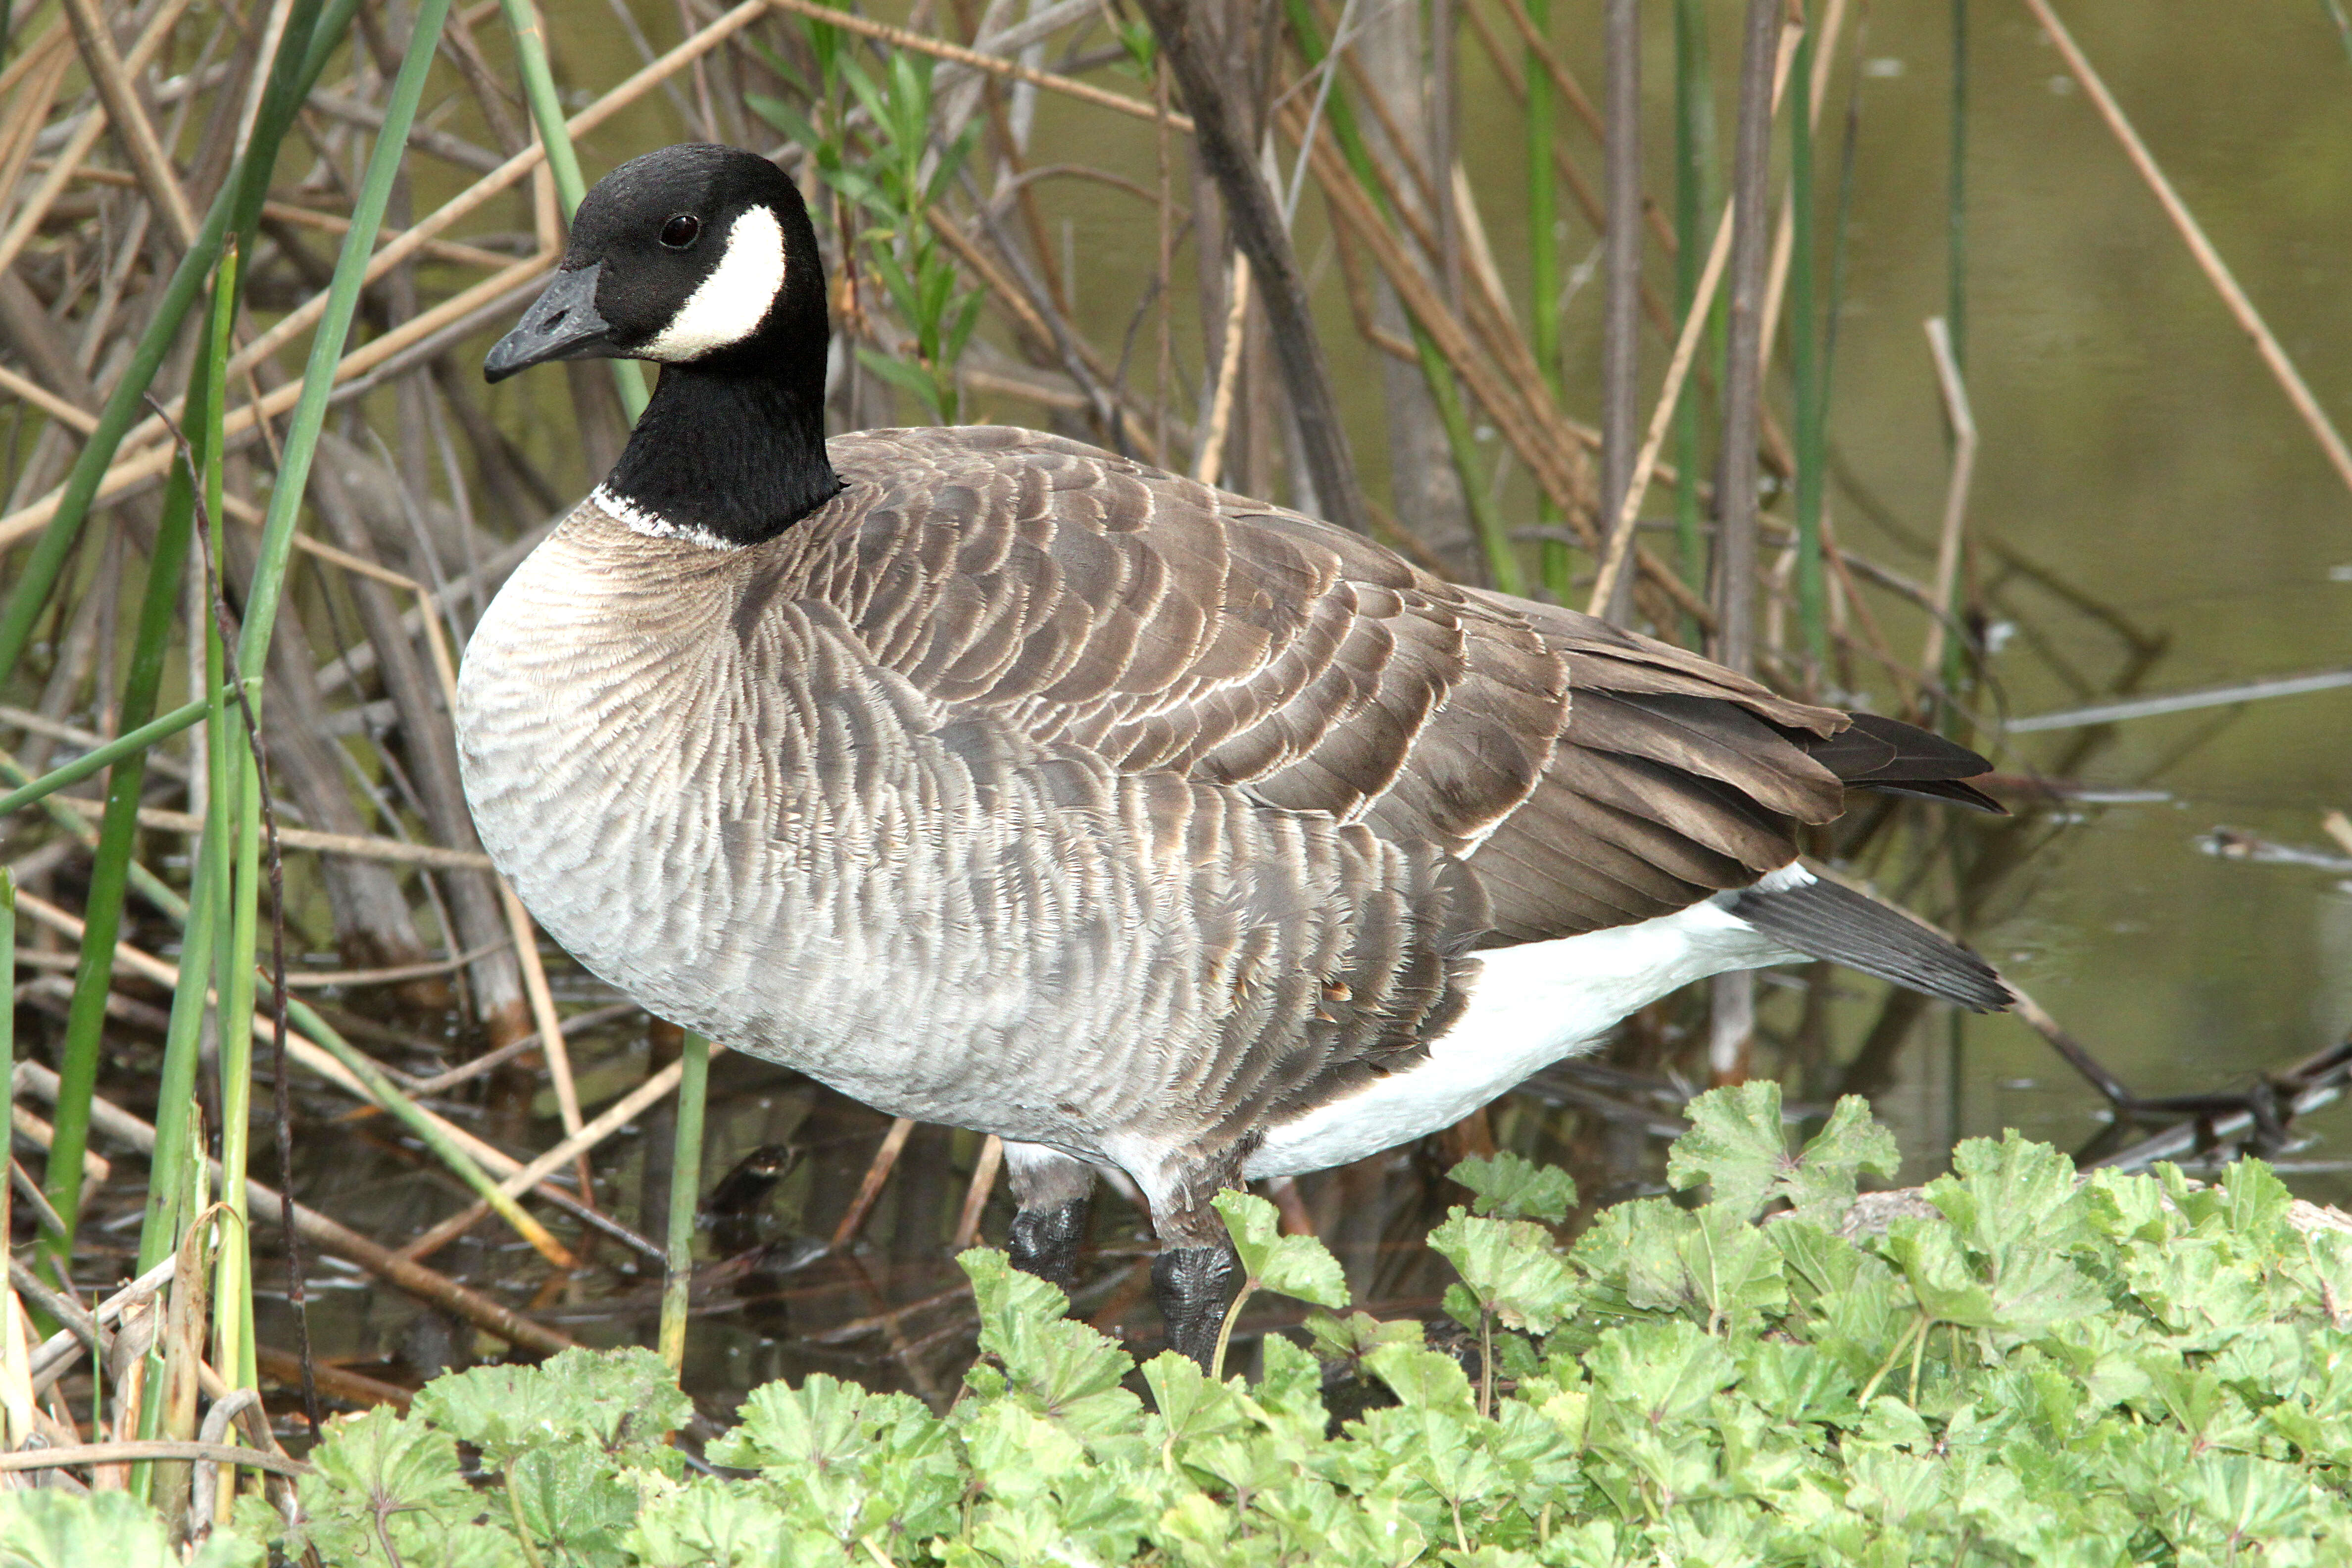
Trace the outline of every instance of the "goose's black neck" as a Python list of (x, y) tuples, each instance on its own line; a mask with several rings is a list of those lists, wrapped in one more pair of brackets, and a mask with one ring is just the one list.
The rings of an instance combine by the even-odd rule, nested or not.
[(831, 499), (842, 487), (829, 463), (824, 445), (821, 343), (814, 375), (780, 374), (776, 363), (727, 365), (668, 364), (604, 488), (625, 500), (671, 525), (703, 531), (735, 544), (753, 544), (774, 537)]

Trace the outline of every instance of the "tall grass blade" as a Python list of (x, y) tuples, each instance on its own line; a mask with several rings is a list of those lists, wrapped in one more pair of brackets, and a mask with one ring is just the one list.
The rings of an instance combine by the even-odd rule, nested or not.
[[(59, 1258), (70, 1258), (82, 1188), (90, 1099), (95, 1092), (113, 965), (145, 777), (145, 748), (127, 750), (110, 767), (107, 799), (85, 903), (82, 949), (58, 1062), (60, 1087), (45, 1189), (66, 1230), (45, 1243)], [(121, 692), (119, 721), (137, 732), (152, 719), (173, 635), (196, 499), (196, 478), (185, 458), (173, 468), (148, 567), (133, 649)], [(210, 384), (212, 366), (199, 361), (196, 385)]]
[(694, 1222), (700, 1194), (709, 1046), (705, 1037), (689, 1032), (684, 1038), (675, 1126), (667, 1238), (667, 1249), (659, 1331), (659, 1350), (675, 1375), (683, 1368), (693, 1256)]
[[(515, 43), (525, 96), (546, 152), (547, 164), (567, 219), (575, 212), (587, 191), (576, 152), (552, 78), (541, 18), (530, 0), (501, 0), (501, 6)], [(641, 415), (649, 397), (641, 364), (634, 361), (615, 359), (608, 363), (626, 414), (633, 422)]]
[(236, 661), (243, 669), (261, 671), (274, 625), (293, 535), (334, 382), (334, 371), (345, 347), (371, 254), (406, 151), (406, 141), (448, 11), (450, 0), (420, 0), (406, 52), (383, 108), (384, 120), (369, 159), (307, 360), (302, 392), (289, 421), (249, 590)]
[[(250, 1328), (252, 1314), (249, 1224), (245, 1180), (250, 1130), (254, 949), (258, 892), (258, 819), (266, 781), (259, 774), (251, 697), (240, 689), (234, 710), (225, 707), (206, 731), (213, 777), (235, 780), (223, 816), (232, 823), (229, 940), (216, 967), (222, 1199), (237, 1221), (221, 1231), (213, 1298), (215, 1338), (215, 1368), (236, 1387), (256, 1386), (257, 1380)], [(215, 563), (226, 560), (223, 461), (230, 330), (236, 308), (239, 251), (233, 244), (224, 258), (206, 338), (206, 374), (200, 421), (205, 439), (199, 523), (209, 528)], [(223, 621), (217, 633), (226, 658), (226, 608), (215, 580), (213, 602)], [(206, 825), (217, 833), (222, 817)], [(232, 688), (238, 671), (229, 667)]]

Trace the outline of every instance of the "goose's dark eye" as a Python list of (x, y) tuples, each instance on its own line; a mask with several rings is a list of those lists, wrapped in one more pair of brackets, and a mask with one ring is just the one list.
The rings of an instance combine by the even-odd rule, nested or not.
[(664, 226), (660, 235), (660, 241), (665, 247), (682, 251), (691, 247), (698, 237), (700, 226), (699, 219), (690, 215), (680, 215), (670, 217)]

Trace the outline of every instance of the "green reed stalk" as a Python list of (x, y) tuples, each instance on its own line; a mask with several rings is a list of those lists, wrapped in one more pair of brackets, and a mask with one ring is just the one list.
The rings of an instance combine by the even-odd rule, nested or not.
[[(156, 1142), (149, 1163), (151, 1173), (177, 1170), (190, 1159), (202, 1023), (210, 1001), (205, 979), (211, 974), (215, 942), (215, 889), (222, 877), (216, 857), (201, 838), (192, 874), (190, 910), (180, 947), (181, 983), (175, 989), (166, 1030), (164, 1053), (157, 1084)], [(189, 1213), (180, 1205), (177, 1185), (156, 1176), (149, 1185), (135, 1272), (143, 1273), (172, 1254)], [(215, 835), (210, 847), (217, 848), (224, 841)]]
[(126, 757), (136, 754), (202, 721), (207, 713), (208, 700), (189, 703), (131, 731), (38, 777), (31, 779), (0, 799), (0, 816), (5, 816), (98, 773)]
[(676, 1111), (667, 1240), (667, 1251), (659, 1331), (659, 1348), (674, 1376), (683, 1368), (693, 1256), (694, 1224), (700, 1194), (709, 1047), (706, 1037), (690, 1032), (684, 1038)]
[[(530, 0), (501, 0), (502, 9), (515, 43), (525, 95), (545, 149), (548, 166), (567, 220), (584, 197), (586, 185), (553, 79), (541, 16)], [(633, 423), (642, 413), (649, 397), (641, 364), (635, 362), (615, 359), (608, 363), (625, 411)]]
[[(236, 248), (230, 248), (215, 278), (206, 342), (192, 371), (186, 406), (196, 416), (173, 480), (188, 484), (185, 504), (192, 510), (200, 492), (208, 503), (205, 515), (203, 655), (207, 701), (205, 741), (200, 763), (206, 772), (205, 819), (194, 847), (188, 910), (159, 1081), (155, 1144), (150, 1157), (150, 1182), (139, 1252), (141, 1272), (179, 1250), (184, 1229), (203, 1209), (206, 1149), (195, 1085), (204, 1022), (219, 983), (223, 946), (217, 936), (233, 923), (230, 816), (236, 807), (226, 743), (233, 704), (224, 684), (227, 655), (217, 609), (219, 588), (215, 569), (225, 543), (225, 515), (213, 485), (218, 471), (219, 413), (225, 410), (226, 331), (236, 304)], [(164, 1434), (165, 1401), (152, 1394), (142, 1405), (139, 1437), (148, 1440)], [(159, 1342), (148, 1354), (145, 1386), (159, 1394), (165, 1382), (165, 1347)], [(149, 1498), (153, 1467), (142, 1465), (132, 1471), (131, 1490)]]
[(278, 151), (298, 110), (357, 8), (358, 0), (293, 0), (249, 143), (208, 213), (201, 229), (158, 299), (153, 316), (118, 379), (68, 477), (58, 508), (22, 563), (17, 583), (0, 609), (0, 685), (13, 674), (122, 439), (143, 411), (143, 398), (173, 345), (192, 305), (233, 232), (248, 253)]
[(342, 353), (393, 185), (400, 171), (407, 137), (448, 11), (451, 0), (420, 0), (409, 43), (385, 105), (383, 127), (375, 140), (331, 282), (325, 310), (312, 337), (300, 395), (288, 426), (278, 471), (263, 529), (237, 651), (240, 668), (257, 672), (264, 668), (295, 529), (332, 387), (334, 372)]
[[(289, 1026), (319, 1044), (361, 1081), (370, 1097), (403, 1125), (494, 1210), (510, 1227), (543, 1252), (551, 1252), (554, 1244), (544, 1227), (520, 1205), (447, 1131), (398, 1089), (375, 1062), (355, 1047), (312, 1008), (290, 994), (285, 998)], [(251, 952), (246, 954), (247, 969), (254, 969)]]
[[(177, 921), (184, 921), (186, 910), (184, 900), (133, 858), (126, 866), (131, 888)], [(58, 803), (53, 795), (38, 802), (52, 822), (94, 852), (100, 837), (88, 818)], [(13, 759), (0, 754), (0, 777), (15, 786), (37, 782)]]
[[(247, 700), (223, 708), (206, 731), (213, 783), (231, 782), (221, 817), (207, 822), (209, 831), (226, 822), (233, 876), (219, 888), (226, 899), (229, 942), (216, 950), (215, 978), (223, 1200), (237, 1218), (220, 1233), (212, 1300), (215, 1331), (215, 1368), (235, 1386), (251, 1386), (258, 1380), (249, 1326), (252, 1314), (249, 1228), (246, 1173), (249, 1150), (256, 931), (258, 918), (261, 781)], [(203, 489), (215, 563), (226, 562), (226, 531), (222, 457), (225, 434), (226, 368), (236, 296), (236, 252), (233, 247), (224, 260), (208, 340)], [(183, 971), (182, 984), (203, 982)]]
[(1413, 335), (1424, 375), (1454, 460), (1473, 524), (1496, 589), (1519, 595), (1526, 591), (1525, 578), (1505, 521), (1483, 479), (1469, 416), (1454, 375), (1431, 336), (1416, 321)]
[[(189, 451), (203, 464), (209, 524), (203, 589), (207, 608), (202, 637), (208, 726), (201, 763), (206, 771), (205, 819), (194, 849), (180, 956), (181, 976), (173, 994), (158, 1085), (155, 1146), (150, 1160), (150, 1173), (174, 1173), (204, 1152), (193, 1126), (201, 1034), (215, 972), (216, 938), (228, 896), (228, 793), (218, 737), (226, 732), (230, 697), (224, 688), (225, 654), (219, 624), (210, 611), (215, 590), (213, 564), (218, 558), (223, 510), (211, 485), (220, 465), (214, 460), (215, 407), (224, 405), (226, 331), (236, 311), (238, 248), (226, 250), (215, 279), (207, 342), (213, 351), (197, 357), (189, 385), (188, 406), (198, 411)], [(137, 1257), (142, 1273), (173, 1254), (194, 1211), (184, 1206), (182, 1183), (152, 1175)], [(173, 484), (189, 483), (184, 504), (193, 510), (195, 481), (184, 464), (174, 468)], [(160, 1376), (160, 1360), (150, 1370)]]
[[(1698, 281), (1711, 237), (1704, 218), (1709, 205), (1708, 178), (1714, 142), (1712, 85), (1704, 0), (1675, 0), (1675, 318), (1685, 321), (1696, 301)], [(1703, 534), (1698, 478), (1701, 468), (1703, 400), (1695, 394), (1699, 377), (1686, 379), (1674, 418), (1673, 436), (1678, 476), (1675, 500), (1677, 547), (1685, 583), (1704, 591), (1707, 555)], [(1684, 627), (1684, 641), (1695, 644), (1698, 627), (1692, 622)]]
[(1807, 657), (1818, 680), (1828, 658), (1825, 584), (1821, 529), (1824, 490), (1826, 389), (1821, 362), (1815, 286), (1814, 141), (1812, 128), (1811, 79), (1816, 48), (1817, 5), (1807, 0), (1806, 25), (1790, 71), (1791, 258), (1789, 278), (1791, 364), (1795, 406), (1795, 500), (1797, 608)]
[[(1532, 344), (1538, 368), (1556, 396), (1561, 390), (1559, 362), (1560, 298), (1552, 145), (1555, 123), (1553, 89), (1549, 70), (1531, 47), (1525, 63), (1527, 87), (1526, 126), (1530, 278), (1530, 315)], [(1573, 583), (1570, 550), (1565, 541), (1548, 538), (1540, 545), (1539, 574), (1546, 589), (1560, 603), (1568, 603)], [(1539, 35), (1549, 37), (1550, 0), (1526, 0), (1529, 18)], [(1538, 489), (1536, 517), (1539, 526), (1558, 526), (1562, 521), (1549, 497)]]
[[(58, 1063), (59, 1083), (52, 1146), (44, 1189), (66, 1228), (44, 1243), (59, 1258), (70, 1258), (82, 1187), (90, 1103), (95, 1092), (115, 952), (132, 860), (146, 761), (145, 748), (126, 751), (112, 765), (85, 905), (82, 948)], [(134, 643), (120, 700), (120, 722), (137, 733), (153, 715), (173, 632), (195, 508), (195, 479), (184, 455), (173, 469), (149, 563)], [(191, 386), (192, 405), (205, 387), (210, 403), (219, 403), (219, 367), (200, 359)], [(218, 426), (208, 421), (201, 434), (216, 468)]]

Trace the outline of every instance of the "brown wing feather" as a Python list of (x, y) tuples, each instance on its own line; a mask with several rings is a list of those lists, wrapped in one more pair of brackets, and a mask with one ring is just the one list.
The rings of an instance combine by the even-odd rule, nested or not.
[(1515, 606), (1441, 583), (1356, 535), (1059, 438), (1024, 430), (962, 428), (837, 438), (831, 451), (848, 489), (773, 568), (801, 583), (821, 584), (877, 658), (935, 699), (997, 716), (1040, 742), (1081, 745), (1126, 773), (1165, 771), (1238, 787), (1259, 803), (1364, 824), (1383, 838), (1461, 854), (1496, 829), (1535, 791), (1568, 714), (1568, 664)]
[(1838, 816), (1846, 781), (1937, 789), (1925, 775), (1964, 776), (1966, 752), (1907, 740), (1887, 721), (1855, 737), (1845, 713), (1794, 701), (1688, 652), (1570, 611), (1442, 583), (1359, 536), (1055, 437), (1003, 428), (965, 427), (838, 437), (833, 458), (849, 486), (821, 526), (789, 533), (774, 570), (833, 602), (876, 658), (932, 699), (1004, 722), (1040, 744), (1079, 748), (1124, 773), (1165, 773), (1232, 788), (1261, 805), (1326, 816), (1465, 861), (1492, 905), (1487, 945), (1569, 935), (1668, 913), (1791, 860), (1796, 827)]

